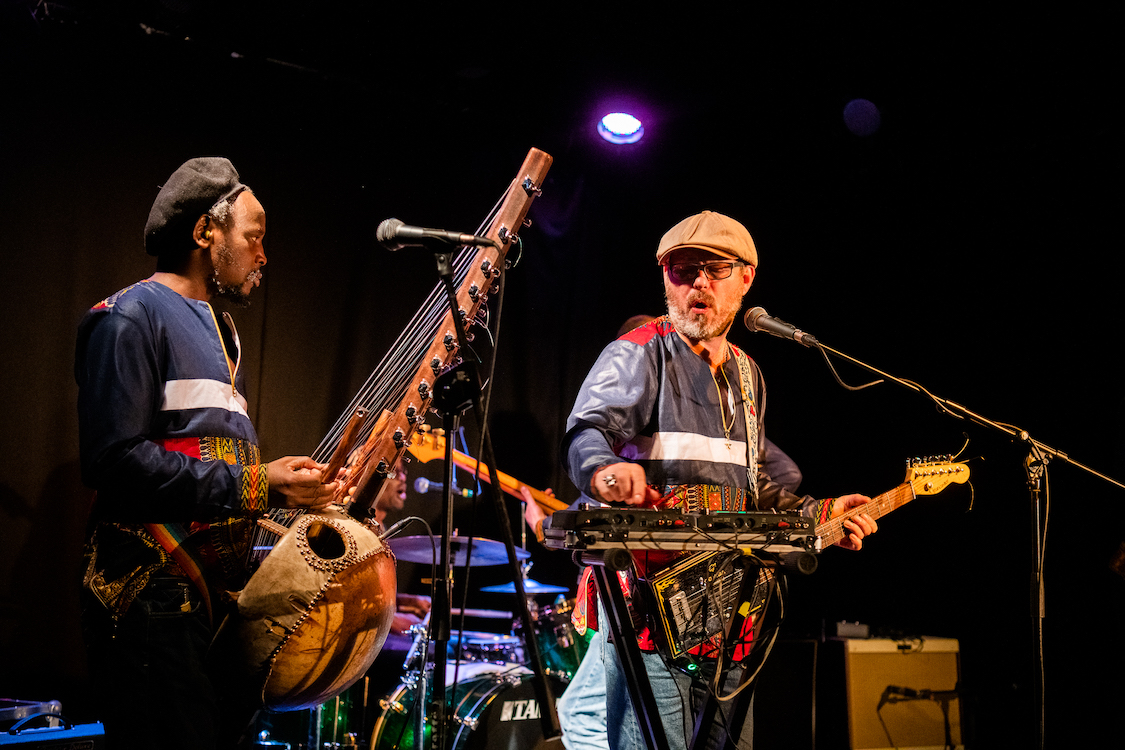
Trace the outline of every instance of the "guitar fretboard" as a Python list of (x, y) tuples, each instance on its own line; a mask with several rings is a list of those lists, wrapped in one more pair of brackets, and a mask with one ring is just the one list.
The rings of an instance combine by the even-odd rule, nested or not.
[(825, 547), (839, 542), (845, 537), (847, 533), (843, 525), (845, 521), (865, 513), (869, 514), (872, 518), (877, 519), (897, 509), (914, 499), (915, 495), (911, 483), (905, 483), (890, 491), (879, 495), (866, 504), (850, 509), (841, 515), (833, 518), (823, 524), (819, 524), (816, 528), (816, 532)]

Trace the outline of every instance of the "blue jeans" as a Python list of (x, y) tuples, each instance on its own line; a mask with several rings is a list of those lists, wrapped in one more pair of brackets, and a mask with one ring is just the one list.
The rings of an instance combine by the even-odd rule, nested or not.
[(567, 750), (608, 750), (606, 711), (606, 675), (603, 661), (607, 645), (601, 631), (594, 631), (585, 656), (563, 694), (555, 703), (562, 731), (562, 742)]
[[(641, 652), (667, 741), (669, 750), (686, 750), (690, 744), (696, 713), (707, 694), (709, 683), (713, 676), (713, 662), (705, 665), (695, 677), (667, 667), (659, 654), (651, 652)], [(608, 745), (615, 750), (629, 750), (645, 748), (644, 739), (632, 704), (617, 647), (606, 643), (604, 659), (608, 716), (613, 717), (608, 723)], [(704, 746), (710, 750), (722, 750), (736, 747), (740, 750), (753, 750), (753, 721), (752, 688), (747, 688), (739, 698), (729, 703), (719, 703)], [(731, 717), (736, 702), (740, 701), (749, 703), (738, 742), (727, 743), (726, 721)], [(720, 694), (726, 695), (741, 683), (744, 669), (740, 664), (728, 667), (723, 677)]]

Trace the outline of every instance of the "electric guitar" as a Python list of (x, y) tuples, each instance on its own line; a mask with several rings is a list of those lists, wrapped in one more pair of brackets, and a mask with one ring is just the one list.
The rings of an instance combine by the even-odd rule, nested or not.
[[(649, 583), (658, 615), (658, 627), (652, 628), (658, 643), (673, 660), (706, 642), (718, 643), (731, 620), (736, 608), (742, 606), (741, 584), (745, 567), (740, 560), (745, 553), (734, 549), (738, 544), (727, 543), (725, 551), (704, 551), (682, 557), (669, 567), (649, 577)], [(969, 479), (969, 466), (943, 458), (908, 462), (905, 482), (890, 491), (874, 497), (868, 502), (816, 526), (817, 548), (839, 542), (846, 536), (845, 521), (865, 513), (876, 519), (884, 516), (920, 496), (937, 494), (952, 484), (961, 484)], [(755, 572), (751, 565), (751, 573), (756, 579), (744, 613), (749, 617), (760, 611), (766, 599), (764, 588), (772, 584), (772, 575), (764, 567)]]

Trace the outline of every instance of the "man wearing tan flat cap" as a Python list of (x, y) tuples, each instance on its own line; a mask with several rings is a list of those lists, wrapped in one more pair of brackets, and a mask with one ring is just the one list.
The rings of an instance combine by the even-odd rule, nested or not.
[[(605, 348), (585, 380), (569, 417), (563, 447), (568, 475), (582, 492), (606, 504), (697, 511), (797, 510), (821, 523), (869, 500), (857, 494), (822, 500), (790, 493), (763, 469), (765, 386), (757, 364), (725, 338), (756, 276), (759, 252), (744, 225), (723, 214), (705, 210), (678, 223), (663, 236), (655, 253), (664, 281), (667, 314), (622, 336)], [(726, 696), (741, 684), (748, 664), (758, 663), (752, 647), (749, 658), (716, 658), (727, 644), (705, 642), (694, 650), (688, 672), (670, 668), (648, 626), (638, 629), (638, 643), (670, 748), (688, 748), (701, 699), (714, 689), (716, 668), (721, 671), (717, 694)], [(644, 740), (632, 706), (618, 651), (613, 644), (605, 644), (607, 705), (610, 748), (644, 747)], [(698, 731), (709, 734), (708, 747), (752, 747), (750, 691), (743, 691), (741, 704), (721, 702), (712, 722)], [(677, 552), (633, 552), (635, 568), (626, 592), (634, 623), (655, 623), (641, 593), (643, 580), (673, 564)], [(844, 523), (848, 533), (839, 545), (858, 551), (864, 537), (878, 530), (875, 521), (866, 513)], [(762, 575), (760, 588), (767, 594), (773, 578)], [(740, 639), (749, 644), (749, 634), (745, 629)]]

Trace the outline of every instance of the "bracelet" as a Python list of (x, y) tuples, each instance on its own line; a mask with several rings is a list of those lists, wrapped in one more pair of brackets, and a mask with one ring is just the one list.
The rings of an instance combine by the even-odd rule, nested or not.
[(816, 515), (817, 523), (824, 523), (831, 519), (832, 513), (832, 508), (836, 498), (827, 498), (817, 502)]

